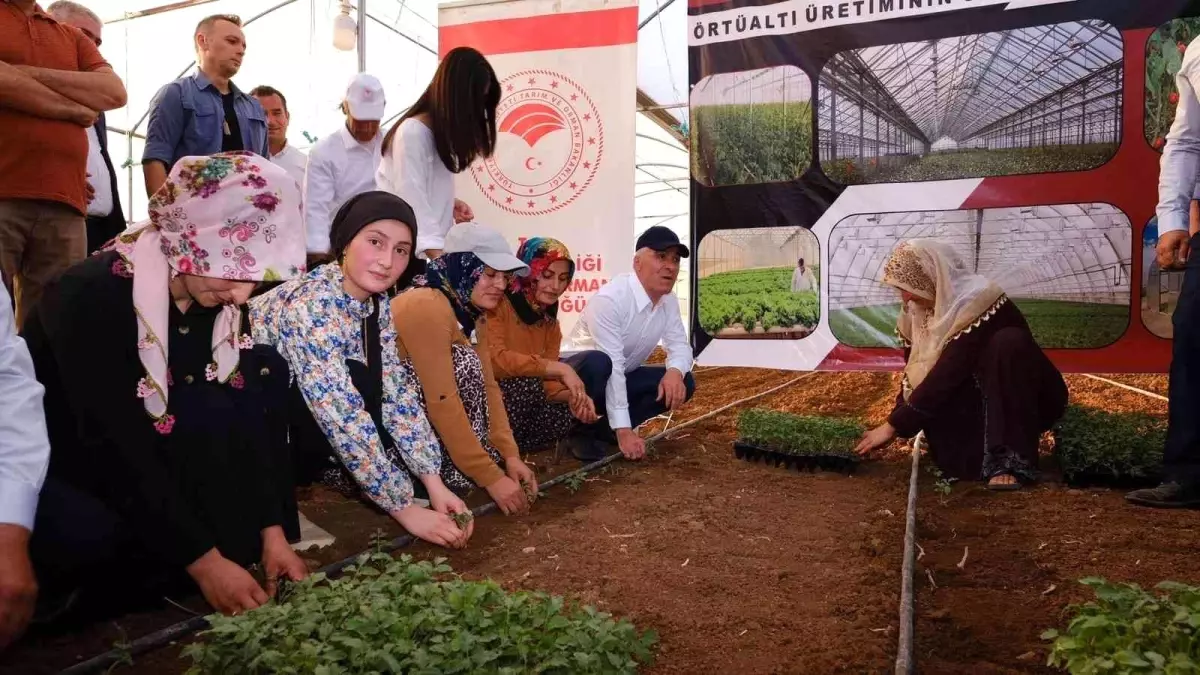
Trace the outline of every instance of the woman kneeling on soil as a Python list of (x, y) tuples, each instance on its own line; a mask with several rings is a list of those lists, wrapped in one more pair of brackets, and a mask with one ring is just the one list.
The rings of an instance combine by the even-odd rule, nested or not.
[[(331, 225), (330, 244), (335, 260), (252, 301), (251, 319), (254, 341), (274, 347), (287, 360), (295, 382), (291, 395), (291, 439), (300, 484), (319, 479), (347, 495), (364, 494), (414, 536), (444, 546), (462, 548), (473, 531), (473, 522), (461, 531), (450, 514), (468, 511), (464, 503), (446, 488), (439, 476), (442, 452), (422, 408), (416, 378), (410, 367), (401, 363), (386, 292), (396, 284), (413, 260), (416, 221), (412, 209), (399, 197), (376, 190), (355, 196), (340, 208)], [(414, 488), (405, 466), (425, 485), (433, 511), (413, 503)]]
[[(127, 230), (103, 251), (70, 269), (46, 294), (27, 323), (25, 337), (46, 392), (44, 401), (52, 450), (51, 475), (42, 492), (31, 549), (49, 613), (61, 610), (87, 581), (99, 582), (81, 590), (115, 594), (114, 603), (139, 595), (134, 589), (165, 591), (186, 570), (211, 606), (227, 614), (252, 609), (267, 601), (281, 575), (298, 581), (308, 570), (289, 546), (284, 528), (299, 536), (291, 487), (279, 478), (288, 474), (285, 434), (268, 424), (275, 403), (267, 397), (284, 371), (270, 368), (269, 355), (253, 347), (241, 307), (259, 281), (290, 278), (302, 272), (305, 258), (298, 188), (283, 169), (249, 152), (182, 158), (149, 203), (150, 219)], [(244, 567), (261, 561), (266, 578), (266, 591)]]
[(528, 267), (514, 256), (500, 233), (470, 222), (454, 226), (446, 237), (444, 254), (429, 263), (424, 277), (417, 278), (416, 287), (400, 294), (392, 302), (392, 312), (396, 325), (400, 357), (413, 367), (419, 379), (428, 415), (447, 455), (442, 462), (442, 480), (453, 490), (462, 493), (477, 485), (485, 488), (505, 514), (524, 512), (530, 506), (526, 491), (536, 495), (536, 475), (520, 458), (487, 351), (488, 329), (483, 313), (496, 307), (502, 299), (510, 273), (528, 274)]
[(531, 238), (522, 243), (516, 255), (531, 269), (528, 276), (514, 278), (509, 290), (497, 306), (487, 314), (489, 347), (493, 368), (503, 394), (504, 404), (518, 447), (525, 453), (565, 440), (575, 420), (591, 425), (599, 419), (593, 401), (602, 398), (613, 365), (607, 355), (599, 351), (585, 351), (560, 362), (559, 355), (562, 337), (557, 317), (559, 299), (569, 286), (575, 270), (569, 251), (560, 241), (547, 238)]
[(864, 453), (881, 447), (897, 437), (911, 438), (924, 429), (931, 456), (941, 471), (952, 479), (988, 481), (989, 490), (1013, 490), (1036, 477), (1039, 439), (1060, 418), (1066, 407), (1067, 389), (1059, 372), (1037, 345), (1022, 314), (997, 285), (969, 271), (960, 257), (947, 244), (922, 239), (900, 245), (885, 267), (884, 282), (900, 291), (903, 302), (897, 330), (904, 344), (906, 360), (902, 389), (887, 423), (867, 433), (857, 448)]

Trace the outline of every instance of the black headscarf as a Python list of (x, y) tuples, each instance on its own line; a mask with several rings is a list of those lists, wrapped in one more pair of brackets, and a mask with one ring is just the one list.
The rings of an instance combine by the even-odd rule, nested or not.
[(399, 197), (389, 192), (375, 190), (358, 194), (347, 201), (340, 207), (331, 224), (330, 237), (331, 252), (336, 260), (340, 261), (346, 248), (359, 232), (372, 223), (384, 220), (397, 220), (408, 226), (413, 240), (413, 246), (405, 271), (398, 280), (396, 288), (401, 289), (407, 286), (418, 271), (415, 265), (415, 246), (418, 233), (415, 213), (409, 204)]

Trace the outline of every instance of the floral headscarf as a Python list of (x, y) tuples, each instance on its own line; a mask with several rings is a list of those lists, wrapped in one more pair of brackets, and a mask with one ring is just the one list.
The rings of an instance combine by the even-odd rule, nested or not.
[(515, 309), (522, 320), (531, 325), (546, 320), (555, 320), (559, 303), (543, 308), (536, 301), (536, 289), (543, 273), (550, 265), (558, 261), (566, 261), (568, 265), (568, 277), (573, 278), (575, 271), (575, 264), (566, 246), (556, 239), (539, 237), (534, 237), (524, 241), (515, 255), (531, 268), (527, 277), (516, 276), (511, 283), (508, 295)]
[[(121, 254), (113, 271), (133, 278), (133, 303), (138, 317), (139, 357), (147, 374), (138, 384), (137, 393), (161, 433), (169, 433), (174, 420), (168, 413), (168, 325), (171, 301), (169, 282), (180, 274), (241, 281), (275, 281), (293, 278), (304, 272), (305, 255), (299, 190), (283, 168), (247, 151), (180, 158), (165, 182), (149, 202), (149, 219), (133, 225), (104, 248)], [(220, 310), (212, 335), (213, 361), (206, 370), (207, 379), (228, 382), (236, 375), (240, 349), (252, 346), (249, 337), (240, 335), (241, 309), (227, 305)]]
[(445, 254), (429, 262), (423, 276), (414, 279), (414, 286), (433, 288), (441, 291), (449, 301), (460, 325), (468, 336), (473, 334), (475, 323), (483, 311), (471, 304), (471, 295), (486, 266), (484, 262), (473, 253), (467, 252), (444, 253)]
[(988, 319), (1004, 301), (1005, 297), (1001, 288), (986, 278), (969, 270), (960, 256), (948, 245), (932, 240), (914, 240), (903, 243), (894, 250), (884, 269), (883, 282), (898, 289), (906, 291), (931, 303), (932, 310), (915, 302), (906, 303), (898, 317), (897, 332), (912, 345), (905, 373), (909, 387), (914, 390), (924, 379), (935, 364), (948, 343), (980, 322)]

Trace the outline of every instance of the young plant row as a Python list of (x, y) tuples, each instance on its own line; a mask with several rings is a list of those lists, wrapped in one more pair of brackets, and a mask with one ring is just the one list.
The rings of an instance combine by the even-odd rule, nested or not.
[(396, 559), (378, 552), (364, 555), (337, 580), (318, 574), (290, 587), (278, 600), (237, 617), (210, 616), (211, 628), (200, 635), (203, 640), (186, 648), (183, 655), (194, 662), (188, 674), (312, 673), (318, 675), (373, 673), (439, 674), (462, 673), (572, 673), (635, 673), (639, 666), (650, 663), (657, 636), (651, 631), (641, 632), (625, 620), (539, 592), (507, 592), (493, 581), (468, 581), (456, 576), (442, 560), (415, 562), (408, 554)]
[(781, 267), (762, 270), (747, 270), (714, 274), (700, 281), (698, 300), (700, 325), (705, 332), (714, 335), (727, 328), (740, 326), (747, 332), (752, 332), (758, 327), (767, 332), (773, 328), (791, 328), (795, 326), (816, 327), (820, 314), (819, 298), (815, 290), (795, 293), (790, 291), (792, 267)]
[(1096, 600), (1069, 608), (1073, 617), (1063, 632), (1053, 629), (1046, 631), (1041, 637), (1052, 642), (1047, 665), (1060, 668), (1073, 675), (1091, 675), (1105, 673), (1160, 675), (1194, 675), (1200, 672), (1200, 588), (1173, 582), (1163, 582), (1157, 586), (1158, 594), (1147, 592), (1135, 584), (1111, 583), (1101, 578), (1086, 578), (1080, 582), (1094, 590)]
[(712, 166), (692, 164), (695, 180), (711, 186), (721, 185), (790, 181), (802, 175), (811, 163), (811, 137), (812, 109), (809, 102), (799, 102), (746, 104), (706, 105), (694, 108), (691, 135), (692, 145), (700, 151), (692, 153), (694, 158), (702, 155), (710, 159)]
[(811, 416), (801, 416), (777, 411), (755, 408), (740, 412), (737, 425), (739, 441), (766, 450), (789, 455), (835, 457), (849, 459), (855, 458), (853, 451), (864, 431), (863, 425), (857, 420)]
[(1055, 428), (1055, 454), (1066, 482), (1077, 485), (1098, 484), (1125, 486), (1156, 483), (1162, 475), (1163, 450), (1166, 437), (1166, 420), (1142, 413), (1117, 413), (1071, 405)]

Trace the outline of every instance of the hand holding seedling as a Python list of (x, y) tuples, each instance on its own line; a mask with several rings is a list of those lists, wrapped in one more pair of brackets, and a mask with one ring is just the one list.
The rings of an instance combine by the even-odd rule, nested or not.
[(465, 502), (442, 484), (429, 488), (431, 507), (437, 512), (451, 517), (459, 527), (462, 532), (461, 545), (456, 548), (463, 548), (473, 533), (474, 524)]
[(28, 555), (29, 531), (17, 525), (0, 524), (0, 651), (23, 633), (34, 612), (38, 589), (32, 565)]
[(487, 491), (505, 515), (511, 515), (523, 513), (528, 510), (529, 504), (527, 498), (517, 481), (507, 475), (486, 487)]
[(407, 531), (417, 538), (443, 547), (460, 549), (465, 547), (469, 532), (461, 529), (450, 515), (413, 504), (391, 513), (392, 517)]
[(262, 534), (263, 540), (262, 566), (265, 573), (265, 591), (269, 597), (275, 598), (279, 580), (284, 578), (294, 581), (300, 581), (308, 576), (308, 569), (304, 562), (289, 545), (283, 530), (279, 525), (264, 529)]
[(216, 548), (212, 548), (198, 559), (187, 566), (186, 571), (195, 580), (207, 602), (215, 609), (223, 614), (232, 615), (257, 608), (268, 601), (268, 596), (249, 572), (239, 565), (223, 557)]
[(896, 430), (890, 423), (886, 423), (865, 433), (855, 449), (856, 454), (864, 455), (880, 448), (886, 445), (896, 438)]
[(659, 384), (656, 401), (662, 402), (668, 410), (674, 410), (686, 401), (686, 387), (682, 373), (677, 369), (669, 368)]
[(529, 496), (531, 492), (535, 497), (538, 489), (536, 473), (526, 464), (520, 459), (515, 457), (510, 459), (506, 460), (506, 472), (509, 477), (516, 481), (522, 486), (522, 490), (526, 497), (527, 501), (531, 506), (535, 498)]
[(645, 456), (645, 444), (643, 439), (638, 436), (636, 432), (629, 428), (625, 428), (615, 430), (620, 450), (626, 459), (637, 461), (641, 459)]

